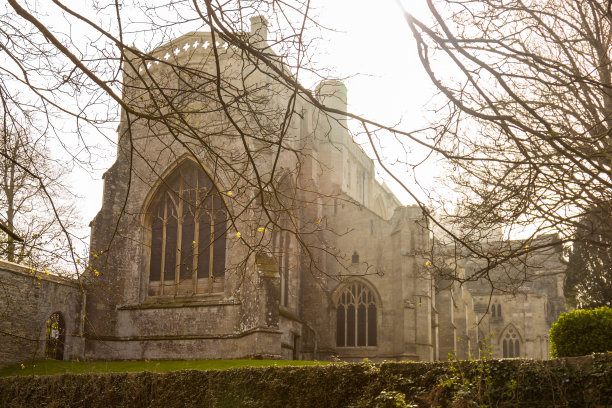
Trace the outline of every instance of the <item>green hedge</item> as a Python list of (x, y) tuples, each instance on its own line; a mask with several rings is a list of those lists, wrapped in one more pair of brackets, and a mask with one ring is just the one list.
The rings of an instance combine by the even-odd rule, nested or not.
[(607, 307), (593, 309), (577, 310), (561, 314), (557, 322), (552, 325), (550, 332), (551, 355), (554, 357), (570, 357), (587, 355), (596, 352), (603, 352), (612, 351), (612, 309)]
[(292, 407), (375, 407), (460, 407), (477, 406), (500, 407), (599, 407), (612, 406), (612, 355), (602, 354), (584, 357), (546, 361), (520, 360), (494, 360), (436, 363), (333, 364), (324, 366), (251, 368), (216, 371), (198, 371), (194, 370), (164, 373), (68, 374), (51, 376), (11, 377), (0, 378), (0, 407), (218, 407), (222, 408), (251, 407), (281, 408)]

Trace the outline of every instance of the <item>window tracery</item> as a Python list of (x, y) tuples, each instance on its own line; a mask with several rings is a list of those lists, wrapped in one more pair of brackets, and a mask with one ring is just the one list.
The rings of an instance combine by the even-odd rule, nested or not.
[(188, 160), (169, 175), (156, 192), (149, 209), (151, 216), (151, 250), (149, 268), (149, 295), (184, 295), (210, 293), (222, 291), (225, 270), (226, 232), (227, 211), (218, 191), (209, 176), (196, 164)]
[(377, 346), (377, 304), (375, 295), (365, 285), (355, 282), (346, 286), (339, 295), (336, 308), (337, 316), (337, 347), (356, 347)]
[(502, 350), (504, 358), (509, 358), (520, 357), (520, 340), (517, 332), (511, 326), (506, 331), (502, 343)]

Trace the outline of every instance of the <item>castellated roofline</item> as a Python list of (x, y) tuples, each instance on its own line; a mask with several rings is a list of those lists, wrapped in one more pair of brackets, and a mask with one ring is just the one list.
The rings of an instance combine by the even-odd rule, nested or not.
[[(192, 31), (157, 47), (146, 54), (145, 61), (146, 68), (152, 68), (162, 62), (175, 63), (179, 64), (190, 60), (198, 53), (208, 53), (212, 48), (213, 43), (211, 31)], [(248, 38), (249, 43), (255, 45), (261, 49), (266, 48), (272, 58), (275, 54), (267, 47), (268, 29), (268, 21), (263, 15), (257, 15), (250, 18), (251, 28), (250, 32), (240, 32), (235, 35)], [(238, 50), (238, 47), (222, 40), (217, 35), (215, 42), (219, 56), (222, 57), (235, 56), (240, 57), (239, 53), (233, 52)], [(138, 64), (138, 71), (142, 72), (143, 66)]]
[[(194, 31), (183, 35), (180, 37), (158, 47), (151, 51), (145, 58), (145, 64), (147, 69), (153, 69), (161, 63), (176, 64), (184, 64), (191, 60), (199, 54), (204, 55), (210, 52), (213, 44), (212, 40), (212, 36), (210, 32), (204, 32)], [(226, 42), (220, 41), (217, 39), (215, 43), (218, 53), (221, 58), (228, 57), (228, 55), (236, 55), (235, 50), (237, 50), (236, 46), (231, 46)], [(141, 64), (138, 68), (139, 72), (143, 71), (145, 67)]]
[[(132, 62), (135, 69), (141, 74), (146, 71), (150, 73), (155, 73), (157, 64), (183, 65), (203, 61), (213, 48), (213, 41), (211, 31), (192, 31), (157, 47), (149, 52), (145, 52), (143, 56), (134, 56)], [(268, 45), (268, 21), (263, 15), (257, 15), (250, 18), (251, 28), (249, 32), (239, 32), (234, 35), (245, 39), (259, 50), (264, 50), (267, 57), (289, 75), (295, 77), (283, 62), (283, 58), (278, 56)], [(317, 85), (314, 93), (319, 101), (335, 109), (343, 111), (347, 111), (347, 88), (341, 80), (323, 80)], [(242, 61), (244, 57), (239, 47), (222, 40), (217, 36), (214, 42), (220, 59), (237, 58)], [(346, 122), (346, 117), (335, 114), (338, 120)]]

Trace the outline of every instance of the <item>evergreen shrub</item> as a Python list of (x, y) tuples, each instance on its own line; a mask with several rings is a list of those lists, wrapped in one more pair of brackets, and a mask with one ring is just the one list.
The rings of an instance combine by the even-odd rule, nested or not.
[(587, 355), (596, 352), (603, 352), (612, 351), (612, 309), (608, 307), (602, 307), (594, 309), (589, 309), (577, 310), (561, 314), (557, 322), (552, 325), (550, 332), (551, 357), (571, 357)]

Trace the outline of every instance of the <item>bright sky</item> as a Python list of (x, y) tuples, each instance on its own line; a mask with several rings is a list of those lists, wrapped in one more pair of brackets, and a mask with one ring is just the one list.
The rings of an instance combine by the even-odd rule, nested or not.
[[(313, 4), (319, 23), (336, 31), (323, 31), (323, 39), (316, 50), (312, 50), (317, 66), (326, 68), (339, 78), (344, 78), (348, 91), (349, 111), (388, 124), (396, 124), (401, 121), (405, 130), (413, 130), (425, 125), (427, 113), (423, 107), (430, 99), (434, 90), (418, 59), (413, 39), (398, 2), (394, 0), (382, 0), (375, 3), (364, 0), (314, 0)], [(96, 163), (96, 170), (92, 175), (76, 168), (72, 179), (82, 198), (77, 205), (86, 224), (94, 217), (101, 207), (103, 185), (101, 176), (114, 160), (114, 148), (109, 143), (107, 147), (109, 154)], [(409, 11), (419, 15), (424, 13), (424, 2), (405, 0), (405, 6)], [(434, 175), (429, 165), (416, 174), (420, 181), (429, 184)], [(383, 177), (405, 205), (413, 202), (409, 196)], [(402, 172), (409, 183), (413, 175), (406, 174), (403, 167), (396, 167), (395, 171)], [(393, 142), (388, 143), (387, 159), (392, 154)], [(302, 78), (303, 83), (310, 85), (307, 78)], [(411, 153), (418, 155), (418, 150)]]
[[(317, 53), (323, 66), (331, 69), (340, 78), (346, 78), (345, 83), (348, 89), (349, 111), (388, 125), (400, 123), (403, 130), (414, 130), (427, 126), (431, 114), (424, 109), (435, 93), (434, 87), (418, 59), (415, 43), (401, 7), (420, 18), (427, 19), (425, 1), (405, 0), (403, 6), (396, 0), (382, 0), (373, 5), (371, 1), (361, 0), (342, 0), (322, 1), (319, 21), (325, 26), (334, 28), (336, 32), (325, 35), (327, 49)], [(383, 158), (391, 162), (401, 149), (393, 139), (380, 141), (383, 146)], [(385, 175), (380, 174), (404, 204), (415, 203), (406, 192)], [(416, 175), (422, 183), (429, 185), (433, 180), (430, 166), (424, 166)], [(399, 165), (392, 168), (412, 187), (414, 174), (407, 174), (404, 167)], [(427, 154), (415, 146), (405, 145), (413, 149), (408, 159), (416, 162), (415, 158)], [(364, 145), (365, 150), (373, 158), (372, 152)]]

